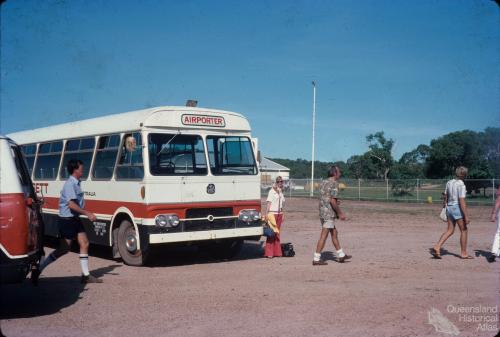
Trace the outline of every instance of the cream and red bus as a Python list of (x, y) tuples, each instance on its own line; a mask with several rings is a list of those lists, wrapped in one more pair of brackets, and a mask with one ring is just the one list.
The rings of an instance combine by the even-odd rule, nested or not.
[(46, 235), (58, 237), (57, 221), (59, 194), (68, 175), (65, 165), (70, 158), (84, 161), (85, 172), (82, 178), (82, 185), (88, 210), (96, 214), (98, 220), (91, 222), (86, 216), (82, 218), (90, 243), (113, 246), (113, 254), (129, 265), (143, 265), (152, 245), (175, 243), (193, 243), (209, 247), (221, 257), (230, 257), (239, 251), (244, 239), (258, 239), (262, 233), (260, 221), (260, 178), (248, 120), (242, 115), (233, 112), (193, 107), (159, 107), (117, 114), (15, 133), (8, 135), (22, 146), (36, 190), (45, 200), (43, 211)]

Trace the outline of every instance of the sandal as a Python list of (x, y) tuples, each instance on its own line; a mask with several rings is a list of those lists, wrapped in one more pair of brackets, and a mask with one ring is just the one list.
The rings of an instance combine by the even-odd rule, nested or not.
[(461, 259), (474, 259), (474, 257), (469, 255), (464, 257), (462, 256), (461, 255)]
[(431, 253), (434, 256), (432, 257), (436, 259), (440, 259), (442, 258), (439, 251), (434, 248), (432, 248)]

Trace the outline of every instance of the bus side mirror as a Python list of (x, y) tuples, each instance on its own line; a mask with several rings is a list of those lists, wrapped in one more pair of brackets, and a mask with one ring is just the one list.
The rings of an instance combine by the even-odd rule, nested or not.
[(258, 151), (257, 152), (257, 160), (259, 163), (260, 165), (261, 161), (261, 154), (260, 150)]

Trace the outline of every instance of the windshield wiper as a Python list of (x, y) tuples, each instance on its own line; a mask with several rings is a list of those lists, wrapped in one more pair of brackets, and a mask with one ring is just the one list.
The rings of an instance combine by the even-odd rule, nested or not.
[(181, 134), (180, 130), (178, 133), (173, 136), (157, 154), (156, 156), (160, 156), (158, 155), (162, 154), (163, 150), (167, 148), (170, 143), (179, 135)]

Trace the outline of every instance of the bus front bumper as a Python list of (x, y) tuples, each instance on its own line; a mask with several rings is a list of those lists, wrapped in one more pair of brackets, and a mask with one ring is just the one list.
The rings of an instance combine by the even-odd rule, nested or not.
[(149, 234), (149, 244), (156, 244), (178, 242), (200, 241), (209, 240), (235, 238), (251, 238), (260, 237), (263, 233), (263, 228), (260, 226), (256, 227), (238, 228), (200, 231), (186, 232), (155, 234)]

